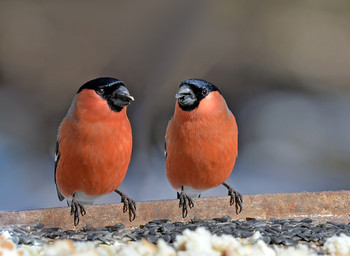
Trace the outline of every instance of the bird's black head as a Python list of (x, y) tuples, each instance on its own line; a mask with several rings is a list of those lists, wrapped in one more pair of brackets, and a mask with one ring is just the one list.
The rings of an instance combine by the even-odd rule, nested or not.
[(219, 89), (214, 85), (204, 80), (198, 79), (189, 79), (182, 82), (181, 83), (178, 91), (175, 97), (178, 101), (178, 103), (181, 109), (185, 111), (190, 111), (198, 107), (201, 100), (203, 99), (213, 91), (217, 91), (221, 93)]
[(90, 81), (81, 86), (77, 93), (79, 93), (83, 90), (88, 89), (93, 90), (101, 97), (106, 100), (109, 106), (113, 111), (118, 112), (122, 110), (126, 106), (130, 104), (134, 99), (130, 94), (126, 87), (126, 85), (121, 81), (117, 79), (113, 78), (105, 77), (100, 77), (102, 78), (97, 78)]

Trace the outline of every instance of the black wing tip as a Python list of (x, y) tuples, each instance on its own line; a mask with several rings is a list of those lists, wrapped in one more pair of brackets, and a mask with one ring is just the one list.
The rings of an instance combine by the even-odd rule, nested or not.
[(56, 186), (58, 198), (60, 201), (63, 201), (65, 198), (60, 192), (57, 186)]
[(58, 188), (57, 185), (56, 178), (56, 174), (58, 162), (60, 158), (59, 149), (59, 142), (57, 139), (56, 144), (56, 151), (55, 149), (56, 158), (54, 172), (54, 181), (56, 185), (56, 187), (58, 198), (61, 201), (63, 201), (65, 198), (61, 193)]

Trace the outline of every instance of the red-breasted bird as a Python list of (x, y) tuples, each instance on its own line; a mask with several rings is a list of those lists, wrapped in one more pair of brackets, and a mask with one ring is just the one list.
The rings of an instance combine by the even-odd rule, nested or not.
[(58, 130), (55, 161), (55, 182), (59, 201), (66, 199), (71, 208), (71, 215), (74, 215), (74, 226), (79, 224), (79, 215), (85, 215), (84, 204), (92, 204), (97, 197), (114, 191), (119, 194), (124, 205), (123, 212), (129, 211), (129, 218), (131, 222), (136, 216), (136, 206), (134, 201), (117, 189), (122, 182), (126, 174), (130, 160), (132, 149), (132, 133), (131, 126), (126, 113), (126, 108), (134, 99), (130, 94), (123, 82), (115, 78), (102, 77), (90, 81), (81, 86), (74, 98), (70, 107)]
[(199, 196), (205, 190), (216, 187), (222, 184), (228, 189), (228, 193), (231, 205), (235, 204), (237, 215), (242, 209), (242, 195), (224, 182), (230, 176), (236, 161), (238, 146), (238, 131), (235, 118), (227, 106), (222, 94), (216, 86), (206, 81), (198, 79), (190, 79), (182, 82), (176, 95), (176, 100), (174, 116), (169, 122), (166, 133), (166, 172), (168, 180), (171, 185), (178, 193), (179, 207), (182, 207), (182, 215), (186, 218), (188, 210), (187, 204), (191, 209), (194, 205), (191, 198)]

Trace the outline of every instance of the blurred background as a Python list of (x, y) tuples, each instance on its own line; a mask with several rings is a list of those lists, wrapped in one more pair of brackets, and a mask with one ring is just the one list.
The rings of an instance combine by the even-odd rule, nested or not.
[[(134, 142), (132, 159), (127, 175), (120, 189), (137, 201), (176, 198), (176, 193), (166, 180), (163, 150), (166, 126), (174, 110), (175, 94), (181, 81), (190, 78), (206, 79), (219, 87), (237, 120), (239, 129), (239, 151), (237, 163), (228, 183), (244, 194), (350, 189), (350, 2), (321, 0), (307, 1), (126, 1), (31, 1), (1, 0), (0, 5), (0, 210), (13, 210), (67, 205), (57, 199), (54, 181), (54, 149), (58, 127), (79, 87), (87, 81), (100, 76), (111, 76), (123, 80), (136, 100), (127, 110), (133, 129)], [(96, 203), (119, 202), (120, 196), (113, 194), (99, 198)], [(227, 195), (226, 188), (220, 187), (206, 192), (201, 196)]]

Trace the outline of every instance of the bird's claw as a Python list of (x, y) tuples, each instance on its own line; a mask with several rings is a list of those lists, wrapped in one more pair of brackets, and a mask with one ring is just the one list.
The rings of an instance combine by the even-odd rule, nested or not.
[[(87, 213), (86, 212), (83, 205), (78, 202), (75, 198), (73, 198), (71, 204), (71, 215), (74, 215), (74, 226), (76, 226), (78, 225), (80, 220), (80, 216), (79, 215), (83, 216)], [(79, 213), (80, 211), (80, 215)]]
[(125, 196), (122, 196), (121, 199), (121, 203), (123, 203), (123, 213), (125, 213), (129, 208), (128, 200), (127, 200)]
[(242, 205), (243, 201), (242, 196), (239, 192), (236, 191), (231, 188), (231, 189), (228, 190), (228, 194), (230, 197), (230, 205), (235, 205), (236, 214), (239, 214), (242, 210)]
[[(185, 218), (187, 216), (188, 212), (188, 208), (189, 207), (190, 208), (194, 207), (194, 204), (192, 199), (183, 191), (182, 190), (179, 194), (178, 192), (179, 200), (179, 208), (183, 207), (182, 208), (182, 217)], [(188, 206), (188, 207), (187, 208), (187, 204)]]
[(236, 214), (238, 214), (242, 211), (243, 199), (241, 194), (225, 183), (222, 184), (228, 189), (228, 194), (230, 197), (230, 205), (235, 205)]
[(117, 190), (114, 191), (119, 194), (121, 197), (121, 203), (123, 203), (123, 213), (126, 213), (128, 210), (129, 212), (129, 220), (130, 222), (134, 220), (136, 216), (136, 205), (135, 201), (130, 198), (123, 193)]

